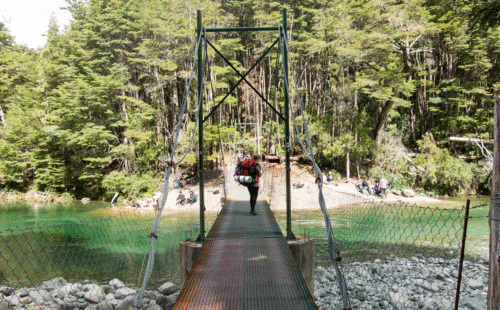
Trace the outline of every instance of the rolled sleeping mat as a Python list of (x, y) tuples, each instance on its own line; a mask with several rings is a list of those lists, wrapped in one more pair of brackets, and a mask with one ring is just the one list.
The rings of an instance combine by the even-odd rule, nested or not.
[(234, 180), (241, 183), (251, 183), (253, 182), (253, 178), (250, 176), (234, 176)]

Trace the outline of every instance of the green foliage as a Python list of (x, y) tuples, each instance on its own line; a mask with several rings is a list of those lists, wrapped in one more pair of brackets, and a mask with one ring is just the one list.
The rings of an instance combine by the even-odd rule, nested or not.
[(110, 198), (117, 192), (132, 200), (142, 198), (148, 195), (152, 195), (158, 188), (159, 184), (159, 180), (155, 178), (152, 172), (150, 172), (140, 175), (133, 175), (124, 171), (118, 172), (116, 170), (105, 176), (102, 182), (102, 187), (106, 190), (105, 197)]
[(473, 176), (471, 166), (462, 160), (451, 156), (448, 150), (439, 148), (426, 137), (424, 139), (417, 142), (420, 148), (421, 154), (414, 158), (413, 163), (419, 172), (419, 177), (416, 182), (426, 189), (435, 190), (440, 193), (455, 194), (459, 192), (470, 184), (472, 184)]
[(473, 180), (470, 186), (473, 189), (477, 190), (477, 194), (487, 195), (491, 194), (492, 184), (492, 170), (488, 168), (483, 163), (479, 163), (478, 165), (473, 165), (472, 170)]
[[(68, 29), (60, 31), (53, 19), (49, 24), (46, 45), (39, 51), (16, 45), (6, 25), (0, 22), (0, 107), (6, 118), (0, 124), (0, 173), (3, 186), (21, 189), (32, 187), (49, 191), (100, 194), (114, 192), (111, 180), (116, 179), (119, 189), (134, 197), (146, 191), (150, 171), (157, 173), (165, 167), (165, 158), (171, 154), (177, 123), (181, 122), (183, 131), (176, 156), (185, 154), (197, 112), (196, 79), (189, 94), (184, 92), (192, 62), (196, 9), (202, 10), (204, 27), (275, 26), (281, 22), (282, 3), (250, 0), (235, 1), (153, 0), (90, 0), (67, 2), (74, 21)], [(489, 17), (484, 20), (489, 29), (480, 33), (470, 31), (469, 12), (478, 17), (492, 7), (488, 1), (471, 2), (410, 0), (406, 1), (288, 1), (292, 54), (299, 78), (298, 82), (317, 163), (343, 172), (355, 165), (377, 178), (385, 171), (397, 177), (402, 186), (417, 185), (452, 192), (471, 184), (487, 191), (489, 172), (454, 158), (446, 150), (421, 142), (422, 155), (415, 159), (421, 169), (410, 172), (411, 164), (399, 156), (391, 141), (399, 141), (412, 150), (420, 138), (430, 131), (440, 147), (447, 147), (448, 136), (480, 137), (487, 138), (493, 135), (493, 94), (500, 89), (498, 63), (500, 31)], [(262, 123), (263, 149), (284, 155), (284, 123), (242, 82), (204, 125), (204, 152), (207, 162), (232, 149), (235, 120)], [(227, 57), (240, 73), (246, 72), (276, 36), (269, 32), (222, 34), (210, 37), (211, 42)], [(280, 113), (284, 112), (284, 92), (279, 54), (274, 49), (247, 77)], [(234, 85), (239, 77), (213, 50), (209, 49), (205, 72), (207, 79), (203, 92), (205, 116)], [(297, 104), (297, 95), (291, 86), (291, 94), (299, 129), (291, 128), (291, 155), (303, 154), (297, 138), (307, 139)], [(196, 132), (193, 147), (183, 164), (190, 165), (197, 163), (198, 136)], [(178, 120), (181, 102), (187, 96), (189, 100), (185, 118)], [(453, 149), (457, 153), (471, 153), (473, 145)], [(138, 189), (127, 186), (130, 178), (143, 185)], [(255, 141), (244, 141), (246, 149), (256, 150)], [(238, 133), (238, 141), (255, 137)], [(278, 89), (273, 88), (277, 76)]]

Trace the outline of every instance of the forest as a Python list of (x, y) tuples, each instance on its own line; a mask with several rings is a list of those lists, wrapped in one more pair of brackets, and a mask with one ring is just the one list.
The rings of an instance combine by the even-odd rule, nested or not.
[[(288, 38), (316, 158), (322, 168), (344, 178), (397, 178), (400, 186), (442, 194), (475, 193), (488, 194), (491, 188), (491, 167), (477, 143), (450, 143), (450, 136), (489, 139), (493, 136), (493, 103), (499, 87), (500, 30), (497, 26), (482, 30), (469, 21), (477, 1), (433, 0), (296, 0), (289, 1), (229, 0), (67, 0), (67, 8), (74, 18), (69, 27), (60, 30), (54, 17), (48, 26), (46, 46), (36, 49), (16, 44), (7, 23), (0, 22), (0, 189), (23, 191), (34, 190), (64, 193), (77, 197), (109, 198), (116, 190), (132, 198), (158, 189), (172, 146), (183, 100), (188, 95), (188, 112), (182, 120), (181, 154), (186, 150), (196, 117), (197, 107), (196, 84), (187, 95), (186, 88), (193, 61), (196, 42), (196, 10), (202, 10), (204, 27), (256, 27), (281, 25), (282, 8), (288, 8)], [(261, 124), (262, 150), (265, 154), (284, 155), (284, 122), (243, 82), (205, 123), (205, 151), (208, 165), (223, 152), (233, 151), (234, 122), (257, 122)], [(265, 32), (209, 33), (209, 39), (243, 75), (277, 38), (277, 33)], [(284, 90), (280, 54), (274, 48), (247, 78), (281, 114), (284, 110)], [(208, 48), (205, 68), (204, 109), (206, 115), (240, 79), (213, 49)], [(195, 144), (182, 167), (196, 166), (198, 148)], [(304, 155), (291, 128), (292, 156)], [(298, 112), (297, 95), (292, 92), (292, 101)], [(306, 135), (299, 121), (300, 135)]]

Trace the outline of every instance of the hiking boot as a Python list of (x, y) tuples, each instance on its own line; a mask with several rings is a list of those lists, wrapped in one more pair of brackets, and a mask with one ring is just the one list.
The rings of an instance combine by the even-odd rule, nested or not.
[(252, 215), (257, 215), (257, 212), (255, 210), (251, 210), (250, 213)]

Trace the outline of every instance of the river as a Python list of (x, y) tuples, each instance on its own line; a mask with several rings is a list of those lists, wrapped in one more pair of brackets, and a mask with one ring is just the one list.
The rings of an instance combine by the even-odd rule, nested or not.
[[(38, 204), (21, 201), (1, 201), (0, 209), (0, 282), (9, 282), (14, 286), (33, 286), (46, 279), (63, 275), (67, 280), (88, 279), (103, 283), (117, 277), (130, 286), (137, 285), (147, 250), (153, 215), (146, 215), (116, 212), (121, 208), (114, 208), (107, 202), (47, 204)], [(427, 205), (423, 207), (383, 207), (378, 214), (371, 209), (353, 208), (330, 212), (337, 244), (343, 249), (342, 255), (349, 261), (374, 259), (394, 254), (399, 256), (424, 251), (429, 255), (458, 257), (463, 219), (461, 208), (467, 198), (471, 198), (473, 206), (488, 204), (488, 197), (455, 197), (446, 199), (450, 204)], [(184, 239), (197, 237), (199, 215), (195, 213), (165, 213), (162, 219), (156, 250), (157, 257), (154, 274), (149, 287), (168, 281), (178, 282), (178, 243)], [(302, 211), (292, 214), (292, 230), (298, 235), (306, 235), (316, 240), (316, 265), (329, 265), (326, 249), (326, 235), (321, 211)], [(489, 232), (487, 217), (489, 205), (472, 209), (468, 232), (467, 252), (469, 256), (486, 256)], [(276, 212), (276, 219), (284, 232), (286, 227), (286, 213)], [(207, 212), (206, 225), (208, 231), (217, 214)], [(443, 234), (444, 230), (446, 235), (442, 240), (427, 241), (433, 234)], [(453, 211), (434, 211), (434, 207), (447, 208)]]

